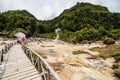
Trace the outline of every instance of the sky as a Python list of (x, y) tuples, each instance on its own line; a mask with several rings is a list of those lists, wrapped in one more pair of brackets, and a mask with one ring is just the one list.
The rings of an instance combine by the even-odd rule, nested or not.
[(60, 15), (63, 11), (64, 10), (69, 8), (73, 6), (78, 2), (88, 2), (93, 4), (100, 5), (107, 7), (110, 10), (108, 11), (115, 12), (120, 12), (120, 0), (0, 0), (0, 12), (2, 12), (10, 10), (23, 10), (23, 9), (28, 11), (36, 17), (37, 19), (42, 20), (49, 20), (54, 18)]

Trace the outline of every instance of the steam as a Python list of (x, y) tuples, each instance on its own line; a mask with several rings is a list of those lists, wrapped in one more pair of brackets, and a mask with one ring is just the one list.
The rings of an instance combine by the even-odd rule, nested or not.
[(20, 42), (22, 39), (22, 38), (26, 38), (26, 35), (24, 33), (20, 32), (16, 33), (15, 35)]
[(61, 30), (62, 29), (58, 28), (56, 30), (55, 28), (56, 35), (57, 35), (55, 40), (53, 41), (57, 41), (59, 38), (59, 32), (57, 32)]

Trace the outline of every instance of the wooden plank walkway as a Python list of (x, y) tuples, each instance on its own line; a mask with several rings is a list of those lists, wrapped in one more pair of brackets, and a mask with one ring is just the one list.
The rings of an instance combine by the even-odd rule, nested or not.
[(23, 51), (21, 45), (16, 45), (12, 47), (8, 52), (6, 56), (7, 56), (5, 59), (4, 63), (1, 65), (0, 64), (1, 73), (1, 77), (0, 75), (1, 79), (0, 80), (42, 80), (42, 79), (39, 73), (38, 72), (27, 57)]

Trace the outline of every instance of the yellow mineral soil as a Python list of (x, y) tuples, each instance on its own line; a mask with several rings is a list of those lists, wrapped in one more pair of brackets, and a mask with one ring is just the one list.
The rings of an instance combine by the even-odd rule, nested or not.
[[(26, 45), (29, 47), (33, 49), (41, 55), (55, 70), (60, 76), (62, 79), (63, 80), (116, 80), (116, 79), (113, 75), (113, 69), (112, 71), (111, 67), (114, 62), (114, 59), (112, 58), (110, 58), (106, 60), (104, 60), (100, 58), (93, 58), (92, 54), (93, 55), (97, 55), (99, 54), (98, 52), (94, 52), (90, 50), (89, 49), (93, 47), (104, 47), (104, 45), (102, 44), (97, 43), (85, 44), (71, 44), (66, 42), (60, 41), (60, 40), (56, 42), (53, 40), (48, 40), (46, 41), (40, 41), (30, 42)], [(71, 53), (74, 51), (77, 51), (75, 50), (80, 50), (88, 52), (90, 54), (79, 54), (75, 55)]]

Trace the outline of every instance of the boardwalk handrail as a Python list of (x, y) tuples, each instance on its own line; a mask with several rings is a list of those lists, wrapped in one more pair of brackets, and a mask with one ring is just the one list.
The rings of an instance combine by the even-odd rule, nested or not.
[(41, 75), (43, 79), (44, 80), (61, 80), (61, 79), (58, 75), (48, 63), (41, 57), (38, 53), (24, 45), (22, 47), (25, 53), (28, 57), (32, 63), (36, 68)]
[(7, 53), (9, 49), (13, 46), (14, 43), (10, 43), (6, 45), (1, 49), (0, 50), (0, 65), (2, 63), (3, 59), (3, 54)]

